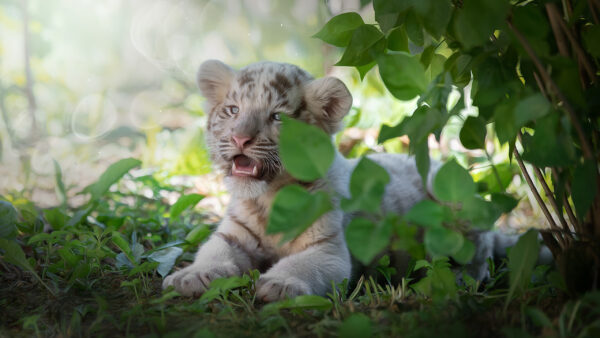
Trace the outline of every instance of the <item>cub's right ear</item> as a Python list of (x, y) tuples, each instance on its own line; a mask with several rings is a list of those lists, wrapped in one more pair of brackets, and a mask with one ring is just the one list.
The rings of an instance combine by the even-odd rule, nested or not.
[(207, 60), (200, 67), (197, 76), (197, 81), (200, 89), (204, 97), (208, 100), (211, 105), (215, 105), (223, 101), (230, 87), (231, 82), (235, 75), (235, 71), (231, 68), (222, 62), (217, 60)]

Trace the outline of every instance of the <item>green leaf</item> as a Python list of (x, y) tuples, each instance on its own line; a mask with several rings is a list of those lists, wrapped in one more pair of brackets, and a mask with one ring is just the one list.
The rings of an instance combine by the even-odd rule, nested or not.
[(283, 233), (282, 242), (288, 241), (298, 236), (308, 228), (324, 214), (333, 209), (329, 195), (323, 191), (318, 191), (311, 194), (301, 187), (297, 185), (288, 185), (278, 191), (274, 199), (269, 217), (266, 233), (268, 234)]
[(600, 41), (600, 26), (596, 25), (592, 25), (594, 26), (588, 27), (583, 32), (583, 40), (585, 48), (592, 56), (596, 57), (600, 57), (600, 44), (597, 42)]
[(384, 35), (379, 29), (371, 25), (364, 24), (355, 30), (350, 41), (341, 58), (336, 64), (336, 66), (360, 66), (368, 64), (374, 60), (380, 53), (384, 51), (386, 42)]
[(348, 45), (355, 29), (365, 24), (360, 15), (354, 12), (349, 12), (338, 15), (330, 19), (320, 31), (312, 36), (322, 40), (327, 43), (340, 47), (344, 47)]
[(450, 298), (454, 298), (458, 290), (456, 283), (456, 275), (450, 270), (450, 266), (446, 257), (437, 259), (431, 264), (426, 265), (428, 268), (426, 277), (421, 279), (420, 281), (412, 285), (413, 289), (420, 293), (431, 297), (436, 301), (441, 301)]
[(398, 25), (400, 18), (405, 10), (406, 10), (410, 7), (411, 3), (407, 1), (374, 0), (373, 1), (373, 6), (375, 14), (375, 19), (379, 24), (382, 30), (386, 32)]
[(508, 213), (514, 209), (518, 205), (519, 201), (510, 195), (506, 193), (491, 193), (491, 200), (502, 213)]
[(35, 278), (51, 293), (55, 296), (55, 292), (46, 284), (42, 280), (26, 258), (25, 254), (20, 245), (15, 242), (15, 241), (3, 238), (0, 238), (0, 249), (4, 250), (3, 260), (19, 267), (32, 273)]
[(566, 121), (566, 117), (561, 117), (557, 111), (552, 113), (538, 120), (536, 124), (535, 133), (532, 138), (528, 133), (523, 133), (523, 145), (525, 150), (522, 155), (523, 159), (539, 167), (549, 167), (558, 166), (560, 167), (573, 165), (576, 157), (572, 139), (569, 130), (569, 126), (565, 126)]
[(525, 313), (531, 320), (536, 326), (541, 327), (553, 328), (553, 325), (551, 321), (548, 317), (544, 312), (537, 308), (528, 306), (529, 307), (526, 307), (524, 311)]
[(44, 215), (44, 216), (48, 222), (52, 227), (53, 230), (60, 230), (66, 225), (68, 217), (60, 208), (52, 208), (43, 211)]
[(452, 202), (461, 202), (470, 198), (476, 193), (476, 187), (474, 182), (468, 171), (458, 164), (454, 158), (444, 164), (439, 170), (434, 178), (433, 189), (436, 197), (443, 201)]
[(374, 62), (373, 60), (372, 62), (362, 66), (359, 66), (355, 67), (359, 73), (359, 74), (361, 81), (363, 80), (366, 75), (376, 64), (375, 60)]
[(457, 9), (454, 21), (454, 30), (459, 41), (463, 44), (466, 49), (470, 49), (476, 46), (480, 46), (489, 40), (495, 29), (502, 27), (509, 9), (509, 3), (505, 0), (464, 0), (462, 8)]
[(202, 225), (197, 226), (188, 233), (185, 239), (185, 241), (189, 243), (191, 245), (197, 245), (209, 236), (211, 232), (211, 229), (206, 225), (202, 224)]
[(409, 222), (417, 224), (422, 226), (429, 227), (437, 227), (441, 226), (446, 217), (448, 211), (446, 207), (436, 203), (430, 200), (423, 200), (416, 204), (404, 215), (404, 219)]
[(320, 296), (314, 295), (303, 295), (290, 299), (288, 299), (273, 303), (265, 305), (261, 311), (261, 316), (270, 316), (280, 310), (286, 309), (295, 310), (320, 310), (325, 311), (329, 310), (333, 306), (330, 300), (326, 298)]
[(504, 102), (500, 102), (495, 108), (494, 111), (494, 115), (495, 129), (498, 139), (502, 145), (507, 142), (514, 142), (517, 136), (518, 131), (520, 130), (520, 126), (517, 125), (514, 113), (514, 109), (516, 104), (513, 100), (508, 100)]
[(62, 176), (62, 172), (61, 168), (59, 164), (56, 160), (53, 160), (55, 172), (56, 192), (56, 194), (60, 202), (63, 207), (66, 206), (67, 202), (67, 195)]
[(430, 160), (429, 153), (428, 140), (424, 139), (423, 141), (416, 143), (412, 143), (413, 147), (415, 156), (416, 165), (424, 187), (427, 189), (428, 183), (428, 175), (430, 167)]
[(409, 52), (408, 43), (408, 37), (404, 26), (400, 26), (395, 28), (390, 31), (387, 39), (388, 43), (387, 48), (394, 51), (398, 51)]
[(510, 286), (505, 305), (505, 309), (507, 308), (515, 293), (524, 291), (530, 283), (530, 278), (538, 258), (540, 246), (538, 242), (538, 232), (534, 230), (530, 230), (520, 237), (517, 243), (510, 251), (508, 255), (509, 282)]
[(281, 160), (285, 168), (291, 175), (300, 180), (305, 181), (313, 181), (324, 176), (333, 162), (335, 150), (331, 142), (331, 138), (322, 130), (317, 127), (287, 117), (283, 114), (280, 135), (280, 141), (279, 148)]
[(14, 239), (17, 234), (17, 213), (15, 209), (12, 204), (6, 201), (0, 200), (0, 238), (10, 239)]
[(136, 262), (136, 260), (130, 247), (126, 240), (125, 240), (119, 232), (115, 231), (112, 234), (111, 239), (113, 243), (114, 244), (122, 251), (131, 262)]
[(345, 319), (340, 326), (338, 334), (339, 337), (350, 338), (354, 338), (373, 337), (373, 330), (370, 318), (364, 314), (360, 313), (354, 313)]
[(358, 211), (373, 212), (381, 209), (381, 202), (386, 186), (390, 180), (389, 175), (386, 170), (376, 163), (364, 156), (354, 169), (351, 176), (350, 183), (350, 192), (352, 197), (349, 199), (342, 199), (341, 204), (342, 209), (348, 212)]
[(235, 276), (222, 278), (218, 278), (212, 281), (209, 286), (209, 290), (205, 293), (204, 293), (200, 299), (201, 301), (206, 302), (210, 301), (216, 298), (221, 295), (223, 295), (230, 290), (242, 287), (247, 287), (251, 281), (249, 275), (244, 275), (242, 276)]
[(381, 252), (389, 243), (392, 232), (394, 219), (390, 217), (376, 224), (364, 218), (354, 218), (346, 228), (345, 233), (346, 241), (348, 245), (349, 249), (353, 256), (364, 264), (369, 264), (377, 254)]
[(550, 112), (551, 105), (543, 95), (539, 93), (537, 93), (519, 101), (515, 108), (514, 114), (516, 127), (520, 127), (524, 126), (527, 122), (531, 121), (536, 120), (544, 116)]
[(458, 232), (441, 227), (432, 227), (427, 229), (424, 239), (424, 243), (426, 248), (429, 253), (435, 256), (439, 256), (441, 255), (446, 256), (455, 254), (463, 247), (464, 237)]
[(170, 215), (171, 221), (175, 219), (186, 209), (190, 207), (194, 207), (198, 202), (205, 197), (202, 195), (193, 193), (193, 194), (184, 195), (180, 196), (178, 200), (171, 206), (170, 211)]
[(419, 46), (423, 46), (424, 42), (424, 38), (423, 29), (414, 12), (412, 11), (408, 11), (405, 21), (405, 26), (408, 37), (415, 45)]
[(597, 191), (596, 187), (597, 183), (598, 170), (595, 161), (587, 160), (581, 165), (578, 165), (573, 172), (572, 191), (572, 198), (578, 219), (584, 220), (590, 207), (591, 207), (596, 195)]
[(177, 258), (183, 253), (183, 249), (174, 246), (158, 251), (154, 252), (148, 256), (149, 260), (160, 263), (158, 264), (157, 271), (163, 278), (168, 275), (168, 274), (174, 265)]
[(476, 248), (472, 241), (468, 240), (465, 239), (462, 246), (458, 251), (453, 254), (452, 253), (452, 258), (457, 262), (460, 264), (468, 264), (472, 259), (475, 253), (476, 249)]
[(446, 27), (448, 24), (452, 15), (453, 7), (450, 0), (417, 0), (412, 2), (414, 7), (414, 9), (425, 28), (436, 40), (439, 40), (441, 36), (446, 32)]
[(494, 225), (497, 219), (501, 216), (502, 212), (494, 203), (487, 201), (476, 195), (471, 195), (470, 197), (462, 200), (462, 208), (458, 214), (460, 218), (469, 220), (472, 227), (482, 230), (490, 230)]
[(85, 190), (91, 193), (91, 201), (95, 201), (104, 195), (114, 183), (118, 182), (126, 173), (132, 169), (141, 165), (141, 163), (138, 159), (128, 158), (127, 159), (123, 159), (109, 166), (106, 170), (95, 183), (86, 188)]
[(382, 55), (376, 59), (379, 66), (379, 71), (383, 81), (390, 93), (400, 100), (410, 100), (424, 92), (428, 83), (425, 74), (425, 70), (419, 60), (406, 53), (400, 52), (397, 54)]
[(465, 148), (470, 149), (485, 149), (486, 126), (485, 121), (478, 117), (469, 116), (465, 121), (459, 135), (461, 143)]

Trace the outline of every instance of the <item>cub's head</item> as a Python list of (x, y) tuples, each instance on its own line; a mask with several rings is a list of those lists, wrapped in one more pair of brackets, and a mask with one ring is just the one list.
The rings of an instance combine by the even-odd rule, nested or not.
[(291, 64), (268, 62), (255, 63), (237, 71), (219, 61), (211, 60), (203, 63), (198, 71), (198, 84), (208, 103), (207, 140), (213, 162), (226, 173), (225, 182), (231, 193), (249, 198), (262, 194), (271, 182), (284, 172), (278, 153), (278, 145), (281, 116), (285, 114), (291, 117), (317, 126), (332, 135), (338, 128), (341, 120), (348, 112), (353, 99), (346, 87), (339, 79), (328, 77), (315, 80), (305, 71)]

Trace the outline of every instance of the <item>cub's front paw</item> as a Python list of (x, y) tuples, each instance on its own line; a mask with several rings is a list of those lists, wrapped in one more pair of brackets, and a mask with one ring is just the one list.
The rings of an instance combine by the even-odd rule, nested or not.
[(261, 301), (270, 302), (280, 300), (287, 298), (292, 298), (301, 295), (305, 295), (313, 293), (308, 283), (296, 277), (270, 276), (268, 274), (260, 277), (256, 287), (257, 289), (256, 294), (257, 298), (263, 300)]
[(225, 263), (217, 266), (192, 265), (185, 268), (170, 275), (165, 278), (162, 285), (164, 289), (172, 285), (176, 291), (185, 296), (199, 296), (207, 290), (211, 282), (218, 278), (229, 277), (241, 274), (239, 268), (233, 264), (229, 264)]

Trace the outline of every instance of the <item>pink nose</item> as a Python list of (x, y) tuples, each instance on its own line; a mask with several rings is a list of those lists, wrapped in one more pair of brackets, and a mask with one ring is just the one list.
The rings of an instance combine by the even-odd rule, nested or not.
[(250, 143), (251, 143), (252, 138), (247, 136), (242, 136), (234, 136), (232, 137), (239, 149), (243, 149)]

